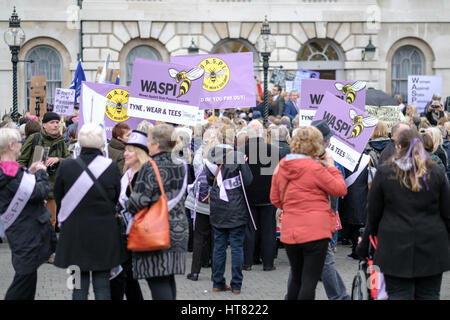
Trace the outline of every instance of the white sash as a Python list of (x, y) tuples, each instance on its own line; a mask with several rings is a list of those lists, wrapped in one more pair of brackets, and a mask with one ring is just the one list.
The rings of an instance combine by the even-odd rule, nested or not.
[[(61, 202), (61, 207), (58, 216), (59, 227), (66, 220), (75, 209), (85, 196), (91, 187), (93, 186), (94, 182), (89, 176), (85, 170), (79, 177), (71, 187), (63, 198)], [(89, 164), (88, 168), (92, 173), (97, 180), (102, 174), (110, 165), (113, 161), (110, 159), (102, 156), (98, 156)]]
[(183, 163), (185, 170), (185, 175), (182, 188), (176, 197), (170, 200), (168, 200), (168, 211), (171, 211), (181, 199), (185, 193), (187, 187), (188, 169), (186, 162), (180, 159), (178, 159), (179, 161)]
[[(221, 172), (222, 171), (219, 171), (216, 178), (217, 184), (219, 188), (220, 199), (227, 202), (229, 201), (224, 184), (223, 183), (223, 178)], [(215, 164), (210, 162), (209, 160), (205, 159), (204, 158), (204, 162), (208, 168), (211, 172), (211, 173), (216, 174), (219, 168), (220, 167)]]
[(3, 226), (5, 232), (16, 220), (20, 214), (31, 197), (33, 191), (35, 186), (36, 180), (34, 175), (24, 171), (20, 184), (15, 194), (6, 211), (2, 214), (1, 218)]
[(356, 180), (361, 174), (364, 169), (368, 166), (370, 160), (370, 156), (369, 155), (363, 154), (361, 158), (361, 160), (358, 167), (358, 170), (345, 179), (345, 182), (348, 189)]

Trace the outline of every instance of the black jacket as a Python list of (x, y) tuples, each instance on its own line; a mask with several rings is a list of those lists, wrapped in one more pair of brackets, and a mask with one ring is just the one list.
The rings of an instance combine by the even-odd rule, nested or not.
[(391, 140), (391, 142), (385, 146), (385, 147), (381, 153), (380, 157), (378, 161), (378, 166), (382, 165), (383, 163), (395, 154), (396, 150), (395, 146), (395, 142)]
[(441, 169), (435, 165), (431, 166), (426, 180), (429, 191), (422, 182), (423, 189), (419, 192), (414, 192), (401, 186), (399, 182), (393, 177), (395, 163), (379, 167), (368, 196), (368, 233), (378, 237), (378, 247), (375, 254), (374, 263), (379, 266), (381, 271), (387, 275), (404, 278), (425, 277), (440, 274), (450, 269), (450, 247), (449, 243), (450, 221), (450, 188), (447, 180)]
[[(208, 184), (212, 187), (210, 191), (210, 221), (211, 225), (217, 228), (234, 228), (247, 224), (249, 217), (248, 211), (244, 196), (243, 189), (240, 187), (229, 190), (226, 190), (229, 202), (220, 199), (219, 189), (217, 182), (213, 183), (216, 172), (211, 172), (206, 165), (206, 175)], [(236, 177), (241, 173), (247, 193), (253, 178), (251, 171), (247, 163), (243, 163), (243, 154), (237, 151), (233, 151), (228, 155), (227, 160), (221, 169), (223, 180)], [(232, 146), (218, 145), (211, 152), (211, 159), (218, 167), (223, 161), (227, 152), (231, 150)]]
[(280, 150), (274, 145), (265, 143), (264, 138), (250, 138), (245, 145), (245, 153), (248, 158), (247, 162), (253, 176), (253, 180), (247, 189), (246, 187), (249, 203), (251, 206), (258, 205), (271, 205), (270, 198), (270, 192), (273, 173), (280, 160)]
[[(356, 180), (351, 186), (347, 188), (347, 194), (344, 198), (340, 203), (339, 211), (341, 220), (347, 224), (356, 225), (365, 225), (367, 220), (367, 206), (368, 184), (368, 170), (366, 166)], [(347, 178), (353, 173), (345, 169), (345, 173)], [(359, 162), (357, 166), (353, 172), (356, 172), (359, 168)]]
[(272, 115), (277, 116), (282, 116), (284, 115), (285, 99), (280, 95), (279, 95), (276, 100), (273, 101), (272, 106)]
[[(47, 261), (55, 249), (56, 243), (56, 236), (50, 223), (50, 214), (44, 204), (50, 190), (47, 173), (43, 170), (36, 171), (36, 184), (30, 199), (17, 219), (7, 230), (6, 234), (12, 254), (12, 262), (14, 269), (17, 274), (28, 274), (37, 270), (40, 265)], [(24, 172), (22, 168), (19, 169), (14, 177), (6, 176), (0, 168), (0, 212), (5, 213), (19, 186)]]
[[(94, 184), (90, 189), (66, 221), (61, 226), (59, 239), (57, 247), (54, 265), (58, 267), (65, 268), (71, 265), (78, 265), (82, 271), (97, 271), (108, 270), (122, 263), (126, 257), (125, 247), (122, 240), (117, 219), (110, 203), (117, 203), (120, 192), (120, 182), (121, 176), (117, 163), (113, 162), (98, 179), (106, 192), (110, 201), (105, 199)], [(62, 199), (84, 170), (72, 158), (62, 162), (57, 173), (55, 184), (55, 200), (59, 211)], [(79, 156), (87, 166), (93, 161), (95, 157), (102, 154), (99, 149), (83, 148)]]
[[(442, 111), (439, 112), (439, 114), (437, 114), (432, 110), (426, 112), (426, 117), (428, 121), (429, 121), (432, 126), (436, 126), (438, 121), (437, 121), (433, 115), (433, 112), (437, 119), (439, 119), (445, 117), (445, 113)], [(429, 109), (424, 109), (427, 110)]]

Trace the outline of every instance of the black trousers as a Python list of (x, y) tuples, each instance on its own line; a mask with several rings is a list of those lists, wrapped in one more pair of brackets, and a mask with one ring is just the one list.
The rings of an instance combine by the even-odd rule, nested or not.
[(188, 246), (188, 252), (192, 252), (193, 250), (193, 219), (191, 218), (191, 214), (189, 209), (185, 208), (185, 214), (187, 218), (188, 222), (189, 231)]
[(5, 296), (5, 300), (34, 300), (36, 291), (37, 279), (37, 271), (29, 274), (15, 274), (13, 281), (8, 290)]
[(123, 300), (125, 294), (127, 301), (139, 301), (143, 300), (143, 297), (140, 286), (138, 280), (133, 279), (132, 264), (132, 258), (130, 257), (126, 262), (122, 264), (123, 271), (115, 278), (112, 280), (110, 280), (111, 300)]
[(292, 274), (292, 278), (289, 284), (288, 289), (287, 300), (314, 300), (316, 287), (322, 273), (328, 248), (329, 238), (300, 244), (285, 244), (286, 252), (290, 263)]
[(440, 300), (440, 292), (442, 280), (442, 273), (434, 276), (417, 278), (401, 278), (385, 275), (384, 275), (386, 283), (386, 290), (390, 300)]
[(213, 240), (213, 234), (209, 215), (201, 214), (197, 213), (196, 215), (194, 232), (193, 241), (193, 252), (191, 268), (191, 273), (200, 273), (201, 267), (203, 265), (209, 264), (212, 256)]
[(255, 231), (252, 221), (250, 220), (246, 227), (244, 246), (244, 266), (250, 266), (261, 257), (263, 264), (263, 268), (273, 268), (277, 248), (276, 235), (276, 208), (271, 205), (267, 206), (251, 206), (252, 213), (256, 224), (257, 230)]
[(148, 278), (146, 279), (149, 285), (153, 300), (176, 300), (176, 285), (174, 275), (159, 277)]

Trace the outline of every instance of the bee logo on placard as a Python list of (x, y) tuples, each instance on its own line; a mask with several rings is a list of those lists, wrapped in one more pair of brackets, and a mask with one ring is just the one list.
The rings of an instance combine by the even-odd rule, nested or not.
[(122, 122), (127, 120), (131, 117), (127, 115), (127, 108), (128, 104), (129, 92), (125, 90), (121, 89), (113, 89), (106, 95), (107, 101), (105, 110), (105, 114), (109, 117), (108, 118), (116, 122)]
[(346, 103), (351, 104), (355, 101), (356, 97), (356, 92), (360, 91), (366, 87), (366, 82), (361, 81), (357, 81), (351, 85), (349, 84), (345, 85), (341, 83), (336, 83), (335, 85), (336, 89), (340, 91), (345, 95), (347, 95), (346, 98)]
[(356, 125), (352, 131), (350, 136), (347, 138), (355, 138), (359, 136), (361, 134), (365, 127), (372, 127), (377, 125), (378, 121), (376, 118), (370, 116), (365, 118), (361, 115), (358, 115), (356, 111), (354, 109), (350, 109), (350, 117), (352, 120), (352, 125)]
[(230, 77), (230, 71), (228, 66), (225, 61), (215, 57), (205, 58), (202, 62), (197, 66), (205, 70), (205, 75), (203, 83), (203, 88), (208, 91), (218, 91), (224, 88), (228, 84)]
[(189, 90), (191, 86), (191, 81), (197, 80), (198, 79), (204, 74), (204, 70), (200, 68), (196, 68), (192, 69), (188, 72), (184, 71), (180, 71), (180, 72), (172, 68), (169, 71), (170, 76), (175, 79), (177, 83), (181, 82), (179, 92), (177, 98), (187, 93)]

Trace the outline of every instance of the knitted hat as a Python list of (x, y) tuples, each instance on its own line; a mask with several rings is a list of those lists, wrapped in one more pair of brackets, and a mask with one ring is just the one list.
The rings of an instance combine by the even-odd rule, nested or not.
[(42, 121), (42, 123), (46, 123), (50, 121), (56, 120), (60, 121), (60, 116), (56, 113), (52, 112), (48, 112), (44, 114)]
[(149, 151), (147, 145), (148, 142), (146, 134), (142, 132), (137, 130), (133, 130), (131, 133), (129, 138), (125, 145), (132, 145), (139, 148), (143, 150), (147, 153), (149, 153)]

